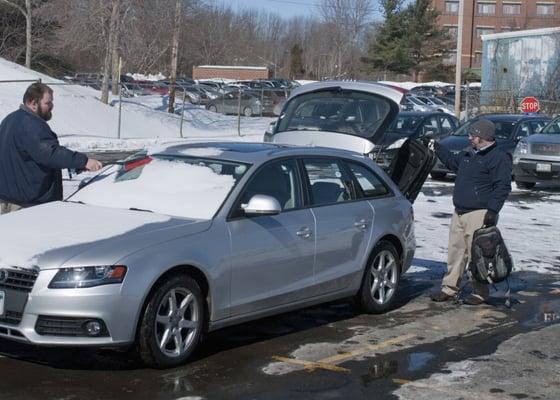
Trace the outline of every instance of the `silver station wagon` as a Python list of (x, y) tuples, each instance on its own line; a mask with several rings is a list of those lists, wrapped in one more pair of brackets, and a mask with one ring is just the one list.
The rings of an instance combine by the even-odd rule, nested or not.
[[(184, 363), (199, 345), (203, 332), (336, 299), (354, 297), (365, 312), (378, 313), (388, 310), (396, 299), (400, 276), (409, 268), (415, 248), (412, 201), (428, 171), (419, 176), (416, 156), (404, 155), (393, 170), (395, 182), (362, 152), (316, 147), (261, 143), (221, 143), (178, 144), (158, 151), (137, 155), (102, 172), (65, 201), (37, 206), (0, 216), (0, 337), (38, 345), (119, 347), (133, 345), (146, 365), (162, 368)], [(369, 92), (359, 92), (363, 107), (379, 108), (376, 118), (391, 119), (398, 111), (398, 102), (377, 92), (374, 84)]]

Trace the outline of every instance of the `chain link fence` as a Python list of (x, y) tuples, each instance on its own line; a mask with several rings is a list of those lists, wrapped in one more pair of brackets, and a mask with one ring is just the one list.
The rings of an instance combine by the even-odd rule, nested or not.
[[(500, 113), (517, 114), (521, 113), (520, 109), (520, 105), (524, 97), (521, 97), (512, 91), (505, 90), (499, 91), (500, 90), (489, 91), (467, 88), (462, 99), (462, 109), (466, 118), (469, 119), (477, 115), (484, 113)], [(539, 114), (547, 115), (552, 117), (560, 113), (560, 101), (556, 99), (541, 98), (538, 97), (540, 108)]]
[[(179, 118), (177, 137), (188, 137), (188, 125), (196, 123), (195, 109), (205, 109), (209, 111), (237, 117), (237, 133), (241, 136), (242, 122), (248, 122), (250, 117), (275, 117), (290, 94), (291, 89), (283, 88), (262, 87), (259, 89), (249, 88), (242, 85), (234, 86), (218, 85), (215, 90), (212, 86), (201, 84), (175, 84), (174, 114)], [(143, 108), (142, 112), (146, 114), (160, 114), (167, 111), (171, 86), (167, 82), (151, 81), (132, 82), (118, 82), (118, 94), (110, 97), (108, 104), (118, 108), (118, 116), (116, 138), (121, 139), (124, 126), (126, 120), (123, 116), (127, 108), (133, 105), (142, 105), (142, 96), (162, 96), (162, 106), (155, 109)], [(77, 74), (62, 81), (55, 82), (43, 81), (47, 85), (52, 86), (87, 87), (101, 91), (102, 81), (100, 74)], [(41, 82), (41, 79), (31, 80), (0, 80), (0, 91), (5, 85), (18, 84), (24, 84), (28, 85), (35, 82)], [(223, 119), (205, 118), (205, 122), (210, 128), (213, 124), (225, 126)], [(109, 90), (111, 94), (112, 83), (109, 81)], [(21, 98), (25, 89), (21, 88)]]

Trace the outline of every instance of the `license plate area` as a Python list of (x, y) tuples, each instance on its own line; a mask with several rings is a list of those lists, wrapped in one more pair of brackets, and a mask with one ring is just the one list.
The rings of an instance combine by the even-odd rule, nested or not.
[(536, 171), (539, 172), (551, 172), (551, 164), (547, 163), (537, 163), (536, 166)]
[(23, 314), (27, 301), (28, 297), (28, 293), (26, 292), (3, 288), (0, 288), (0, 320), (9, 319), (11, 318), (10, 315), (19, 314), (17, 315)]

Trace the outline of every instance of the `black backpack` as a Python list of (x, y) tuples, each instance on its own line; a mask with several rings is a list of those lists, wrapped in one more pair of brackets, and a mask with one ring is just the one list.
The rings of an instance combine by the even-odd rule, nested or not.
[(494, 226), (489, 227), (482, 227), (474, 232), (471, 250), (471, 261), (468, 267), (468, 272), (472, 278), (481, 283), (492, 284), (500, 282), (506, 279), (510, 274), (513, 268), (513, 262), (498, 228)]

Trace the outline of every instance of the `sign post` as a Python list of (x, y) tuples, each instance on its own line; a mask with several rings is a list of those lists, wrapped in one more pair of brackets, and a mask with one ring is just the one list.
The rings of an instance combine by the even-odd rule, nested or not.
[(524, 98), (521, 102), (519, 106), (519, 110), (524, 113), (537, 113), (540, 109), (539, 103), (538, 99), (532, 96), (529, 96)]

